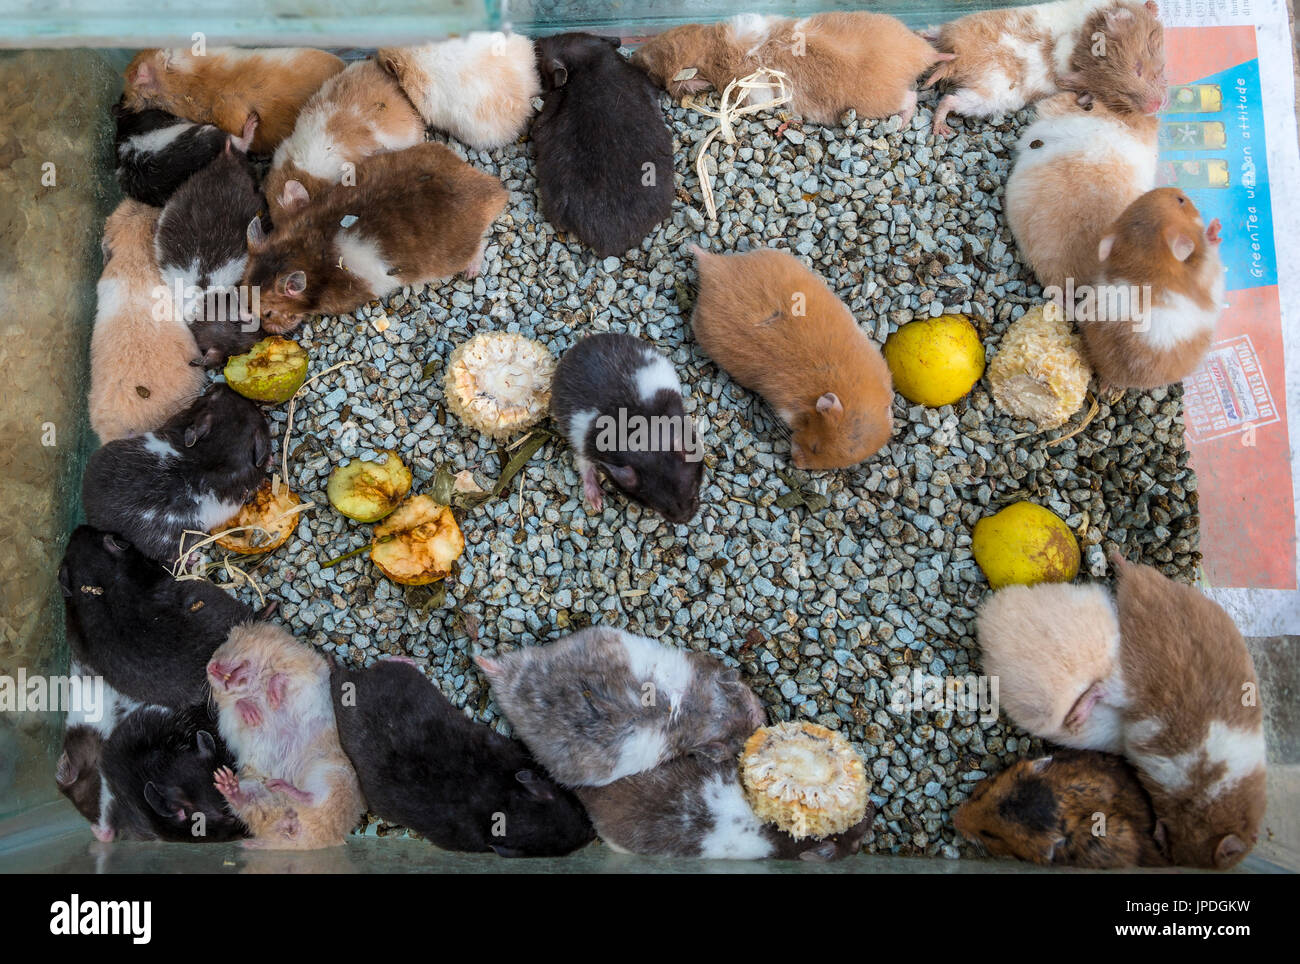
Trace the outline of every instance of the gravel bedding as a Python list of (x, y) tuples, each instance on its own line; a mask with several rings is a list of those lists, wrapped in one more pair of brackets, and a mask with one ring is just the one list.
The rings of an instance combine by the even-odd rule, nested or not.
[[(625, 257), (600, 259), (571, 239), (559, 238), (538, 213), (529, 142), (462, 156), (502, 179), (511, 194), (508, 208), (493, 226), (481, 277), (397, 294), (347, 317), (318, 319), (294, 335), (311, 354), (313, 373), (350, 358), (358, 362), (315, 381), (299, 397), (291, 448), (290, 485), (314, 503), (288, 544), (254, 567), (255, 579), (299, 637), (340, 659), (362, 664), (383, 654), (407, 654), (421, 662), (446, 695), (475, 718), (509, 732), (471, 658), (475, 652), (543, 643), (589, 623), (605, 623), (720, 656), (741, 669), (773, 719), (809, 719), (847, 734), (867, 760), (879, 813), (864, 852), (956, 857), (968, 851), (952, 829), (950, 813), (978, 780), (1042, 746), (1002, 720), (983, 722), (973, 711), (890, 712), (891, 679), (914, 670), (945, 677), (979, 672), (972, 617), (989, 588), (970, 552), (975, 521), (1011, 501), (1028, 498), (1057, 512), (1080, 537), (1086, 573), (1105, 576), (1104, 551), (1113, 546), (1188, 583), (1199, 565), (1196, 481), (1184, 450), (1181, 388), (1126, 394), (1074, 437), (1052, 444), (1083, 419), (1046, 434), (997, 412), (983, 383), (957, 405), (930, 410), (895, 398), (895, 438), (877, 456), (854, 470), (808, 474), (793, 469), (781, 423), (756, 396), (734, 384), (695, 344), (688, 325), (696, 278), (690, 244), (725, 253), (765, 246), (789, 249), (825, 277), (877, 343), (910, 319), (960, 310), (971, 315), (991, 356), (1005, 328), (1040, 294), (1000, 216), (1002, 189), (1027, 112), (957, 127), (955, 137), (936, 142), (930, 132), (932, 93), (905, 131), (897, 118), (820, 127), (778, 113), (739, 121), (736, 145), (715, 144), (719, 222), (705, 223), (693, 150), (715, 122), (663, 99), (675, 146), (678, 198), (671, 218)], [(382, 577), (364, 554), (324, 570), (320, 563), (364, 544), (372, 529), (333, 512), (324, 496), (328, 472), (342, 459), (394, 448), (414, 471), (416, 492), (429, 490), (438, 467), (470, 471), (488, 488), (503, 466), (497, 444), (459, 424), (442, 406), (442, 367), (453, 348), (477, 331), (502, 329), (537, 338), (558, 355), (584, 334), (609, 330), (641, 335), (669, 354), (688, 393), (687, 412), (706, 421), (707, 464), (700, 515), (689, 526), (672, 526), (610, 490), (600, 516), (588, 513), (570, 452), (559, 439), (543, 446), (502, 497), (458, 515), (468, 543), (458, 576), (443, 588), (404, 590)], [(287, 406), (269, 410), (278, 451)], [(393, 830), (372, 820), (368, 834)]]

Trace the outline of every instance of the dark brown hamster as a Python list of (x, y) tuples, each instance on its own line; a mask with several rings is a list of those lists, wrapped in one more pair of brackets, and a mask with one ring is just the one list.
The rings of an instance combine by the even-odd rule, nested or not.
[(674, 194), (673, 138), (666, 125), (655, 86), (645, 73), (628, 63), (618, 51), (619, 40), (582, 33), (565, 33), (536, 41), (537, 66), (542, 79), (543, 105), (532, 126), (541, 210), (557, 231), (570, 232), (601, 256), (618, 256), (637, 246), (656, 225), (670, 216)]
[(625, 494), (676, 524), (688, 523), (698, 512), (704, 453), (701, 435), (684, 411), (681, 385), (669, 359), (644, 340), (626, 334), (602, 333), (585, 337), (563, 354), (556, 369), (551, 392), (551, 414), (571, 445), (588, 503), (598, 512), (604, 505), (597, 471), (602, 470)]
[(503, 856), (561, 856), (591, 841), (595, 834), (585, 812), (573, 794), (553, 783), (520, 743), (466, 717), (413, 665), (401, 660), (384, 660), (362, 670), (334, 666), (331, 671), (331, 688), (340, 741), (356, 771), (369, 808), (379, 816), (414, 830), (442, 849), (472, 852), (494, 851)]
[(249, 607), (207, 580), (177, 580), (154, 561), (116, 535), (82, 525), (72, 533), (58, 574), (64, 595), (67, 635), (74, 656), (115, 690), (136, 701), (182, 709), (208, 700), (206, 665), (216, 649), (223, 644), (234, 625), (251, 621), (255, 615)]
[(1004, 771), (978, 782), (970, 798), (953, 815), (956, 829), (979, 848), (992, 856), (1009, 856), (1034, 863), (1095, 868), (1166, 866), (1169, 862), (1155, 838), (1156, 820), (1150, 799), (1132, 767), (1119, 756), (1091, 751), (1057, 750), (1053, 755), (1033, 760), (1020, 760)]
[[(255, 492), (269, 466), (272, 453), (267, 421), (256, 404), (219, 384), (150, 434), (116, 440), (95, 451), (88, 460), (82, 482), (82, 498), (88, 524), (121, 535), (151, 558), (170, 565), (178, 558), (183, 531), (205, 532), (231, 518)], [(187, 545), (198, 540), (189, 536)]]
[(869, 804), (865, 818), (845, 833), (821, 840), (810, 838), (799, 840), (760, 821), (748, 803), (739, 778), (735, 755), (714, 761), (695, 756), (684, 756), (601, 787), (580, 787), (576, 791), (590, 815), (602, 840), (617, 851), (650, 856), (668, 856), (710, 859), (796, 859), (821, 862), (840, 859), (857, 853), (874, 817), (874, 806)]

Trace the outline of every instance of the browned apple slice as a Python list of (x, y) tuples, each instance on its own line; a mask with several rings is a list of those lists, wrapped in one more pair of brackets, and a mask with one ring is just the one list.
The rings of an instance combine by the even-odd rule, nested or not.
[(371, 560), (390, 580), (403, 585), (423, 585), (445, 578), (465, 549), (464, 537), (449, 507), (437, 502), (429, 495), (421, 494), (412, 497), (392, 513), (385, 522), (374, 529), (375, 541), (371, 550)]
[(274, 550), (288, 540), (298, 522), (299, 513), (290, 511), (302, 502), (283, 482), (276, 493), (270, 479), (265, 479), (251, 501), (245, 504), (235, 516), (212, 530), (213, 534), (227, 532), (216, 541), (223, 548), (244, 555), (259, 554)]

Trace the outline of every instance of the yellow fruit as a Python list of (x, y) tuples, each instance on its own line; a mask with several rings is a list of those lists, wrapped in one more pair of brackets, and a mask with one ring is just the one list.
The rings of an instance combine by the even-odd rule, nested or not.
[(413, 477), (396, 453), (385, 451), (385, 462), (379, 463), (355, 459), (333, 470), (327, 483), (327, 496), (332, 506), (343, 515), (361, 522), (375, 522), (385, 517), (397, 507), (410, 490)]
[(375, 542), (371, 550), (371, 559), (384, 575), (401, 585), (423, 585), (439, 580), (450, 574), (452, 565), (464, 551), (465, 543), (463, 535), (449, 507), (439, 504), (430, 495), (422, 494), (413, 497), (393, 512), (386, 522), (375, 528)]
[(1043, 582), (1069, 582), (1076, 576), (1080, 563), (1080, 551), (1075, 537), (1063, 520), (1047, 509), (1032, 503), (1021, 501), (1008, 506), (995, 514), (979, 520), (972, 533), (972, 550), (974, 557), (995, 590), (1011, 584), (1031, 585)]
[(302, 500), (283, 483), (274, 493), (271, 480), (265, 479), (252, 500), (243, 506), (236, 515), (211, 531), (214, 535), (229, 529), (250, 526), (258, 527), (227, 534), (217, 540), (217, 545), (240, 554), (248, 555), (265, 553), (279, 547), (289, 538), (297, 524), (299, 513), (289, 511)]
[(223, 370), (227, 384), (238, 393), (255, 401), (277, 404), (290, 400), (305, 381), (308, 368), (308, 353), (294, 341), (278, 336), (271, 336), (256, 343), (247, 353), (231, 357)]
[(967, 317), (958, 313), (908, 322), (888, 337), (882, 351), (891, 371), (895, 390), (914, 403), (935, 407), (952, 404), (970, 392), (984, 371), (985, 353), (977, 332)]

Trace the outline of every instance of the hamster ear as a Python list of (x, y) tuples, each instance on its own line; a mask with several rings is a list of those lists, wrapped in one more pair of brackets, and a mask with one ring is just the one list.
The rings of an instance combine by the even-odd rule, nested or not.
[(193, 424), (185, 428), (183, 440), (185, 448), (191, 448), (199, 441), (207, 437), (212, 428), (213, 416), (209, 410), (199, 415)]
[(841, 401), (835, 393), (828, 392), (819, 397), (816, 404), (817, 413), (827, 416), (836, 416), (843, 413), (843, 407)]
[(620, 466), (602, 462), (601, 466), (611, 478), (621, 487), (625, 489), (632, 489), (638, 487), (638, 475), (634, 467), (628, 466)]
[(267, 238), (261, 222), (260, 216), (255, 216), (249, 223), (246, 230), (246, 240), (250, 249), (256, 250), (265, 245)]
[(1109, 256), (1113, 248), (1116, 239), (1114, 234), (1103, 237), (1099, 244), (1098, 251), (1098, 258), (1099, 262), (1105, 262)]
[(731, 754), (725, 744), (719, 741), (714, 741), (697, 745), (690, 750), (690, 755), (696, 756), (714, 763), (720, 763), (727, 759)]
[(485, 655), (478, 655), (473, 657), (474, 661), (485, 674), (491, 679), (496, 679), (504, 675), (504, 667), (500, 662)]
[(1174, 258), (1180, 262), (1186, 261), (1195, 250), (1196, 246), (1195, 240), (1182, 233), (1171, 233), (1166, 239)]
[(1165, 820), (1158, 818), (1153, 833), (1153, 837), (1159, 848), (1164, 855), (1168, 858), (1170, 852), (1168, 836), (1168, 826)]
[(531, 796), (540, 801), (547, 802), (552, 801), (556, 798), (553, 788), (533, 771), (529, 769), (522, 769), (515, 773), (516, 780), (528, 791)]
[(212, 735), (207, 731), (203, 730), (199, 730), (196, 735), (196, 743), (198, 752), (201, 757), (206, 759), (216, 757), (216, 744)]
[(117, 538), (114, 534), (106, 533), (103, 539), (103, 544), (105, 549), (112, 554), (119, 555), (125, 551), (127, 547), (127, 543)]
[(71, 580), (67, 565), (66, 563), (60, 565), (57, 575), (57, 579), (62, 595), (70, 598), (72, 594)]
[(158, 84), (157, 79), (157, 75), (152, 65), (147, 61), (140, 64), (137, 68), (130, 82), (136, 88), (153, 90), (157, 88)]
[(619, 49), (622, 45), (621, 39), (616, 36), (606, 36), (601, 38), (615, 49)]
[(1214, 864), (1216, 868), (1223, 868), (1233, 864), (1250, 849), (1246, 842), (1235, 834), (1229, 834), (1219, 839), (1214, 851)]
[(1076, 71), (1072, 71), (1061, 75), (1058, 82), (1058, 86), (1065, 91), (1080, 91), (1085, 83), (1084, 79), (1080, 73)]
[(283, 278), (283, 291), (287, 296), (294, 297), (299, 297), (305, 292), (307, 281), (306, 273), (300, 269), (291, 273)]
[(61, 755), (57, 763), (55, 776), (57, 785), (62, 788), (68, 787), (75, 783), (79, 774), (78, 768), (72, 761), (66, 750)]
[(1043, 852), (1042, 855), (1046, 863), (1051, 864), (1055, 862), (1058, 853), (1062, 848), (1066, 842), (1065, 836), (1056, 836), (1050, 843)]
[(401, 53), (396, 50), (388, 50), (379, 52), (383, 56), (377, 55), (377, 59), (381, 68), (388, 73), (399, 79), (401, 78), (404, 64), (404, 59)]
[(553, 88), (558, 88), (563, 86), (567, 81), (567, 68), (562, 61), (553, 58), (548, 63), (547, 68), (550, 74), (551, 83)]
[(1052, 763), (1052, 757), (1051, 755), (1039, 758), (1033, 761), (1032, 766), (1033, 771), (1037, 773), (1041, 773), (1046, 770), (1048, 766)]
[(307, 189), (301, 182), (295, 179), (286, 181), (281, 194), (281, 205), (287, 211), (291, 212), (305, 205), (310, 199)]
[(1146, 0), (1145, 5), (1146, 9), (1152, 14), (1156, 16), (1159, 12), (1159, 8), (1155, 0)]
[(178, 816), (183, 820), (185, 815), (184, 809), (170, 800), (171, 792), (164, 793), (151, 781), (145, 784), (144, 795), (146, 800), (154, 811), (161, 816), (172, 818)]

